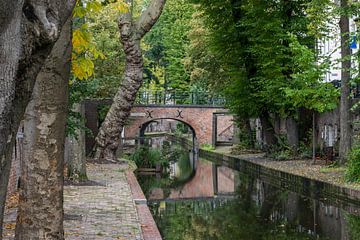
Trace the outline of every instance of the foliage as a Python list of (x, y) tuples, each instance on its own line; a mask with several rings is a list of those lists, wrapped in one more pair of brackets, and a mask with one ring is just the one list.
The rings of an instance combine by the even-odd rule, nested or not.
[(352, 182), (360, 182), (360, 145), (358, 142), (352, 149), (349, 155), (347, 163), (347, 167), (346, 174), (345, 176), (347, 181)]
[(130, 156), (130, 160), (131, 160), (136, 163), (136, 165), (140, 168), (152, 168), (159, 164), (160, 165), (164, 167), (168, 167), (168, 161), (162, 156), (161, 151), (146, 146), (142, 146), (138, 148), (137, 148), (134, 153)]
[[(67, 122), (67, 135), (76, 137), (76, 129), (83, 129), (89, 133), (88, 129), (84, 128), (84, 120), (79, 113), (73, 111), (74, 104), (80, 102), (86, 98), (97, 97), (105, 98), (114, 95), (119, 82), (119, 76), (121, 76), (124, 67), (122, 66), (123, 52), (118, 40), (118, 32), (117, 27), (114, 21), (119, 12), (127, 11), (127, 6), (124, 1), (120, 0), (105, 4), (97, 0), (90, 0), (86, 1), (78, 1), (73, 13), (73, 28), (72, 45), (73, 49), (72, 56), (72, 78), (70, 82), (69, 111)], [(92, 77), (96, 74), (96, 78)]]
[[(216, 240), (245, 239), (249, 240), (292, 239), (304, 240), (317, 239), (316, 237), (295, 230), (296, 225), (287, 221), (277, 220), (268, 220), (260, 217), (261, 207), (252, 202), (247, 202), (248, 196), (243, 196), (233, 200), (195, 200), (167, 202), (163, 208), (158, 205), (152, 204), (151, 208), (161, 232), (165, 239), (179, 240), (206, 239)], [(270, 212), (276, 210), (270, 208)]]
[(94, 65), (93, 60), (100, 58), (104, 58), (104, 54), (97, 50), (92, 40), (92, 35), (89, 29), (88, 23), (86, 23), (86, 19), (91, 17), (95, 13), (101, 11), (101, 4), (97, 0), (85, 1), (77, 1), (77, 4), (74, 10), (73, 19), (74, 24), (73, 25), (72, 48), (73, 48), (72, 59), (72, 73), (76, 78), (81, 80), (86, 79), (93, 75), (94, 69)]
[(348, 214), (346, 218), (347, 218), (349, 227), (348, 226), (349, 231), (350, 239), (359, 239), (360, 237), (360, 216), (356, 216), (354, 215)]
[(186, 55), (186, 49), (189, 43), (189, 40), (187, 35), (190, 30), (190, 20), (194, 10), (192, 5), (188, 4), (186, 0), (175, 0), (167, 2), (162, 14), (157, 23), (145, 37), (143, 41), (144, 48), (145, 66), (144, 70), (145, 74), (144, 78), (146, 88), (154, 90), (161, 89), (189, 90), (189, 75), (185, 68), (183, 60)]
[(188, 125), (184, 123), (178, 122), (176, 125), (176, 132), (179, 132), (181, 134), (185, 134), (189, 133), (189, 129)]
[(322, 78), (328, 69), (330, 64), (328, 59), (322, 59), (320, 64), (319, 64), (314, 51), (305, 46), (300, 44), (296, 36), (290, 35), (291, 44), (290, 45), (291, 53), (293, 57), (294, 65), (292, 69), (292, 79), (291, 84), (284, 88), (285, 93), (289, 101), (296, 107), (301, 107), (321, 113), (335, 109), (337, 106), (339, 94), (339, 90), (335, 88), (332, 84), (322, 82)]

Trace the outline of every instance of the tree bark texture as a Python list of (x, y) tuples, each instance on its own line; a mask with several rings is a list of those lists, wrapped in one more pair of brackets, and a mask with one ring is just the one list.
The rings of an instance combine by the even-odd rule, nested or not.
[(71, 17), (63, 28), (59, 39), (56, 43), (37, 78), (33, 93), (32, 98), (26, 110), (24, 126), (25, 130), (24, 137), (24, 146), (25, 156), (21, 166), (20, 189), (19, 205), (16, 229), (16, 239), (20, 240), (35, 239), (64, 239), (63, 224), (63, 183), (65, 127), (66, 123), (68, 94), (68, 83), (70, 75), (71, 51)]
[(95, 158), (102, 160), (107, 160), (114, 161), (116, 158), (116, 151), (120, 143), (120, 134), (130, 114), (131, 108), (136, 99), (136, 95), (142, 84), (143, 80), (143, 60), (140, 42), (143, 37), (152, 27), (156, 22), (160, 16), (164, 7), (166, 0), (152, 0), (150, 4), (137, 21), (133, 22), (130, 13), (121, 15), (118, 21), (121, 41), (126, 57), (126, 64), (124, 78), (121, 83), (112, 105), (106, 117), (99, 130), (99, 133), (96, 139), (96, 153)]
[[(70, 15), (75, 4), (76, 0), (42, 0), (38, 1), (32, 0), (2, 0), (0, 3), (0, 226), (2, 226), (5, 201), (13, 148), (17, 130), (31, 96), (36, 77), (39, 72), (57, 39), (63, 25)], [(0, 237), (2, 234), (2, 227), (0, 227)]]
[[(349, 23), (349, 18), (346, 14), (342, 14), (340, 18), (341, 47), (341, 52), (342, 62), (341, 66), (342, 70), (341, 77), (341, 91), (340, 114), (340, 135), (339, 154), (341, 163), (345, 163), (348, 154), (351, 147), (351, 118), (350, 109), (351, 105), (350, 92), (350, 81), (351, 75), (350, 71), (351, 67), (351, 60), (350, 58), (351, 54), (351, 50), (349, 46), (349, 34), (350, 30)], [(341, 8), (344, 9), (348, 8), (348, 0), (341, 0)]]
[[(67, 141), (67, 157), (66, 161), (68, 169), (68, 178), (74, 181), (82, 181), (87, 180), (86, 165), (85, 142), (85, 130), (80, 128), (76, 130), (77, 137), (68, 136)], [(73, 110), (79, 113), (84, 117), (85, 115), (85, 108), (84, 104), (75, 104)]]
[(275, 144), (276, 143), (275, 132), (274, 128), (270, 120), (270, 116), (268, 113), (264, 113), (260, 116), (261, 126), (262, 124), (263, 138), (263, 149), (267, 151), (271, 149), (271, 146)]
[(292, 117), (288, 117), (287, 119), (286, 117), (286, 130), (288, 145), (289, 143), (290, 147), (294, 149), (294, 150), (298, 149), (299, 145), (299, 129), (297, 121)]

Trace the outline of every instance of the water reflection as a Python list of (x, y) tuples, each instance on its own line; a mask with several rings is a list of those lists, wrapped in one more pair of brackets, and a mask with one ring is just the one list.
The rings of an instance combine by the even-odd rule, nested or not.
[[(167, 184), (164, 178), (139, 176), (140, 183), (149, 200), (151, 210), (164, 238), (174, 240), (179, 239), (233, 239), (242, 239), (246, 240), (257, 239), (301, 239), (360, 240), (360, 218), (333, 206), (327, 205), (321, 202), (303, 197), (295, 193), (282, 190), (260, 180), (243, 175), (236, 171), (222, 166), (217, 166), (211, 162), (204, 160), (199, 160), (196, 171), (190, 178), (175, 187), (173, 183)], [(144, 186), (144, 180), (155, 179), (158, 184)]]

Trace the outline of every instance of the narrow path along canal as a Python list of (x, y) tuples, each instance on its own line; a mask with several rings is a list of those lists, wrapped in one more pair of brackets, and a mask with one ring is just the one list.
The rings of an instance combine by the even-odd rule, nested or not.
[[(199, 159), (194, 162), (190, 158), (191, 154), (187, 154), (187, 150), (179, 150), (179, 145), (171, 144), (170, 149), (176, 149), (175, 154), (167, 154), (169, 164), (163, 174), (137, 172), (138, 180), (148, 200), (149, 207), (164, 239), (175, 240), (180, 239), (213, 240), (234, 240), (301, 239), (360, 240), (360, 227), (359, 206), (349, 206), (341, 208), (325, 201), (318, 201), (275, 186), (259, 178), (255, 178), (240, 172), (205, 159)], [(163, 152), (163, 146), (169, 145), (167, 142), (156, 140), (152, 147), (158, 147), (159, 152)]]

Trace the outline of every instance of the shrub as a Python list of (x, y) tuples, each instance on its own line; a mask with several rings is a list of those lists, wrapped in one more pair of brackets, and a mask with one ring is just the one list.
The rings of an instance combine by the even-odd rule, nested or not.
[(345, 176), (347, 181), (352, 182), (360, 182), (360, 144), (357, 144), (351, 151), (348, 158), (346, 174)]
[(138, 167), (147, 167), (149, 168), (154, 167), (158, 164), (163, 165), (161, 166), (167, 167), (168, 163), (164, 158), (159, 150), (151, 148), (144, 146), (139, 147), (141, 148), (136, 149), (136, 151), (130, 156), (130, 160), (134, 161)]

